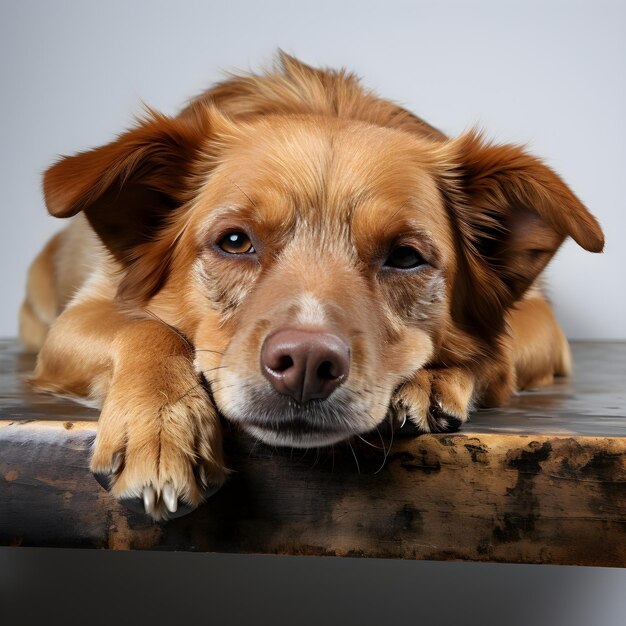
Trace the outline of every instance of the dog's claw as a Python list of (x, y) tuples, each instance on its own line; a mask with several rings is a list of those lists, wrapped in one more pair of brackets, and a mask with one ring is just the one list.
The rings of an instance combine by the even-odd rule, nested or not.
[(119, 471), (122, 465), (123, 461), (123, 455), (121, 452), (117, 452), (113, 455), (112, 462), (112, 470), (111, 470), (113, 474), (117, 474)]
[(111, 474), (98, 472), (93, 472), (92, 474), (99, 485), (103, 487), (105, 490), (110, 491), (110, 484)]
[(152, 486), (146, 486), (143, 491), (143, 501), (145, 512), (149, 514), (153, 513), (155, 509), (156, 497), (156, 492)]
[[(172, 519), (186, 515), (193, 511), (197, 506), (184, 503), (179, 504), (177, 493), (172, 483), (167, 481), (162, 490), (160, 501), (157, 495), (156, 488), (152, 485), (144, 486), (139, 496), (131, 497), (123, 497), (119, 499), (120, 503), (136, 513), (147, 514), (157, 519), (167, 518)], [(201, 467), (198, 471), (201, 481), (205, 484), (201, 485), (203, 498), (207, 499), (216, 493), (221, 488), (221, 484), (216, 485), (209, 482), (206, 475), (206, 471)], [(114, 474), (93, 472), (93, 475), (97, 482), (107, 491), (111, 491), (111, 480)], [(167, 515), (162, 509), (163, 504), (167, 510)]]
[(404, 419), (396, 432), (403, 437), (407, 437), (416, 436), (424, 433), (424, 431), (405, 415)]
[(199, 472), (199, 479), (202, 487), (205, 488), (207, 487), (207, 482), (208, 484), (205, 467), (201, 466), (200, 465)]
[(446, 415), (444, 420), (445, 424), (441, 424), (440, 432), (445, 433), (451, 433), (455, 432), (459, 430), (463, 422), (458, 418), (454, 416)]
[(176, 493), (172, 484), (168, 482), (163, 488), (162, 497), (167, 509), (171, 513), (176, 513), (178, 506), (178, 499)]
[(202, 495), (205, 500), (209, 498), (219, 491), (222, 485), (206, 484), (205, 483), (204, 488)]

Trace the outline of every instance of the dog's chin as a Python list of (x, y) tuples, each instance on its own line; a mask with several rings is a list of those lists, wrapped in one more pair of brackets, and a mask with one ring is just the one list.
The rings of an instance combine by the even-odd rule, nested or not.
[(370, 431), (377, 427), (385, 418), (385, 413), (372, 415), (371, 406), (365, 404), (356, 392), (342, 387), (338, 388), (329, 398), (308, 401), (305, 405), (300, 405), (291, 398), (279, 394), (267, 387), (237, 389), (233, 386), (229, 391), (231, 399), (223, 397), (221, 393), (214, 395), (217, 407), (223, 417), (230, 422), (239, 426), (243, 431), (264, 443), (273, 446), (282, 446), (296, 448), (309, 448), (329, 446)]
[(294, 430), (263, 426), (256, 424), (245, 424), (241, 424), (244, 431), (266, 444), (274, 446), (298, 448), (313, 448), (324, 447), (332, 445), (348, 439), (357, 433), (346, 431), (323, 431), (310, 428), (299, 432)]

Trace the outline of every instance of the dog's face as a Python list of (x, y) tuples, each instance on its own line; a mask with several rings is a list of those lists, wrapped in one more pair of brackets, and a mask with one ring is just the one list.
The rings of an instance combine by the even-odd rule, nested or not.
[(61, 161), (47, 173), (45, 188), (49, 211), (65, 217), (83, 209), (95, 230), (126, 271), (118, 293), (127, 306), (150, 308), (186, 334), (195, 344), (197, 368), (206, 377), (220, 412), (268, 444), (310, 447), (329, 444), (373, 429), (385, 419), (394, 389), (444, 350), (448, 361), (470, 362), (503, 331), (506, 310), (523, 294), (568, 234), (590, 251), (602, 248), (602, 235), (594, 219), (553, 172), (515, 146), (488, 146), (472, 133), (453, 141), (428, 140), (407, 132), (354, 121), (312, 116), (272, 116), (239, 122), (226, 119), (218, 112), (201, 107), (176, 120), (156, 115), (108, 146)]
[[(193, 204), (192, 231), (198, 253), (188, 274), (196, 303), (205, 302), (194, 337), (199, 368), (211, 382), (215, 401), (223, 414), (268, 443), (318, 447), (372, 429), (384, 419), (393, 389), (428, 361), (447, 316), (448, 267), (453, 266), (454, 250), (443, 201), (417, 140), (397, 131), (338, 121), (282, 120), (255, 124), (235, 130), (215, 169)], [(228, 336), (220, 359), (202, 348), (215, 346), (215, 316)]]

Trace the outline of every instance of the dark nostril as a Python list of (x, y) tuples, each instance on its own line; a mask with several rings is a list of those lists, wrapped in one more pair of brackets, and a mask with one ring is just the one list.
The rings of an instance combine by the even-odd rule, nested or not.
[(277, 372), (284, 372), (289, 369), (293, 367), (294, 365), (293, 359), (288, 355), (281, 355), (278, 359), (275, 367), (272, 367), (273, 370)]
[(324, 380), (334, 380), (339, 377), (333, 374), (333, 364), (329, 361), (323, 361), (319, 366), (316, 373), (319, 379)]

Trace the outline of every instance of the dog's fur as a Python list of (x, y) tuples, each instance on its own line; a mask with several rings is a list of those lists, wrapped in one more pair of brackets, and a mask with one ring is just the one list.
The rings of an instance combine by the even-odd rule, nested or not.
[[(109, 473), (115, 497), (143, 496), (154, 517), (165, 517), (173, 498), (195, 507), (202, 499), (202, 486), (224, 482), (219, 413), (267, 443), (294, 446), (322, 446), (372, 429), (387, 419), (401, 424), (406, 418), (423, 433), (456, 429), (475, 405), (502, 405), (515, 390), (547, 384), (570, 371), (569, 347), (536, 280), (567, 235), (588, 251), (601, 252), (604, 238), (599, 225), (555, 172), (517, 146), (489, 144), (475, 131), (451, 140), (401, 107), (365, 91), (350, 73), (313, 69), (283, 54), (277, 70), (260, 75), (235, 76), (197, 97), (174, 119), (151, 111), (133, 128), (108, 145), (60, 160), (45, 173), (44, 192), (50, 214), (73, 219), (43, 250), (30, 268), (27, 297), (21, 311), (21, 337), (25, 346), (39, 352), (33, 383), (38, 389), (103, 402), (92, 462), (94, 472)], [(350, 344), (350, 376), (327, 399), (300, 405), (274, 391), (260, 372), (259, 356), (263, 340), (278, 329), (295, 327), (336, 331)], [(232, 229), (249, 234), (257, 254), (227, 255), (215, 244)], [(415, 248), (426, 262), (411, 271), (384, 266), (391, 251), (399, 245)]]

